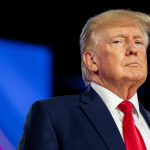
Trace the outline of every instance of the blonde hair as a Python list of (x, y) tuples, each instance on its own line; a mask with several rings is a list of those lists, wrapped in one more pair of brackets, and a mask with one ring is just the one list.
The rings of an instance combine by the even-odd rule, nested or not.
[(95, 16), (89, 19), (82, 30), (82, 32), (80, 36), (80, 43), (81, 59), (82, 77), (86, 85), (87, 85), (91, 82), (90, 77), (90, 72), (86, 66), (86, 65), (83, 60), (82, 55), (85, 51), (92, 51), (97, 44), (100, 37), (100, 31), (107, 27), (110, 27), (118, 25), (123, 25), (131, 23), (137, 24), (143, 33), (145, 40), (145, 46), (146, 50), (149, 42), (149, 38), (148, 35), (150, 32), (150, 16), (144, 13), (127, 10), (117, 9), (119, 10), (110, 10)]

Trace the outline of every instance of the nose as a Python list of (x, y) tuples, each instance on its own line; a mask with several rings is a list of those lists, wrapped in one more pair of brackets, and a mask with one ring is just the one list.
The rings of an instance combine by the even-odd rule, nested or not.
[(132, 55), (137, 55), (138, 53), (138, 48), (136, 44), (135, 45), (135, 41), (131, 40), (130, 40), (127, 45), (126, 54), (127, 56)]

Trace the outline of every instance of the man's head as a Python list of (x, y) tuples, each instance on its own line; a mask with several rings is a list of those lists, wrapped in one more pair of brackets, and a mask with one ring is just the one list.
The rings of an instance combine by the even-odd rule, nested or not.
[[(137, 81), (140, 80), (139, 74), (143, 71), (143, 80), (141, 76), (142, 83), (146, 80), (147, 70), (146, 51), (149, 41), (148, 34), (150, 31), (150, 18), (148, 15), (138, 12), (134, 12), (126, 10), (112, 10), (103, 13), (94, 17), (89, 19), (82, 31), (80, 38), (80, 47), (82, 58), (82, 73), (83, 79), (87, 85), (92, 81), (93, 74), (95, 75), (103, 82), (104, 80), (102, 74), (104, 74), (106, 78), (105, 81), (112, 73), (112, 78), (108, 79), (113, 81), (113, 71), (117, 71), (114, 74), (114, 78), (118, 78), (118, 80), (123, 77), (127, 79), (127, 74), (133, 74), (131, 75), (133, 79), (139, 78)], [(134, 61), (136, 61), (136, 63), (140, 63), (141, 67), (144, 67), (143, 70), (138, 70), (136, 65), (129, 69), (133, 71), (127, 71), (125, 66), (122, 66), (122, 71), (119, 65), (128, 65), (126, 64)], [(89, 65), (92, 60), (94, 64), (91, 69)], [(126, 77), (124, 76), (121, 77), (122, 74), (126, 74)], [(114, 43), (110, 40), (116, 40)], [(117, 76), (117, 72), (121, 76)], [(117, 47), (121, 45), (123, 47)], [(132, 54), (132, 57), (128, 56)], [(125, 44), (124, 46), (120, 44)], [(86, 62), (88, 58), (88, 63)]]

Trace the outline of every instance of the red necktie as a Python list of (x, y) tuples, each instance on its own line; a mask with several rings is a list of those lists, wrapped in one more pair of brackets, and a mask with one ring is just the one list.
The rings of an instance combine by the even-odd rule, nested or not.
[(123, 134), (125, 142), (126, 148), (128, 150), (146, 150), (146, 147), (142, 137), (139, 131), (136, 126), (135, 127), (134, 120), (132, 114), (132, 110), (133, 106), (131, 102), (127, 101), (124, 101), (118, 105), (118, 107), (123, 113), (124, 111), (123, 126)]

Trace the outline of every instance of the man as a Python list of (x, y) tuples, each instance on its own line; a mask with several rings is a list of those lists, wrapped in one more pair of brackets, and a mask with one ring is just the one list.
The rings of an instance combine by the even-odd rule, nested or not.
[[(81, 94), (77, 95), (57, 97), (35, 102), (31, 107), (27, 116), (24, 126), (24, 132), (18, 144), (17, 150), (99, 150), (97, 149), (106, 150), (129, 150), (133, 149), (138, 150), (150, 150), (150, 112), (146, 111), (138, 101), (136, 90), (145, 82), (147, 75), (147, 64), (146, 51), (148, 44), (148, 34), (150, 30), (150, 18), (148, 15), (138, 12), (134, 12), (126, 10), (110, 10), (112, 11), (107, 11), (88, 20), (81, 34), (80, 39), (82, 62), (82, 68), (83, 78), (86, 84), (89, 84), (87, 91)], [(126, 112), (125, 108), (129, 108)]]

